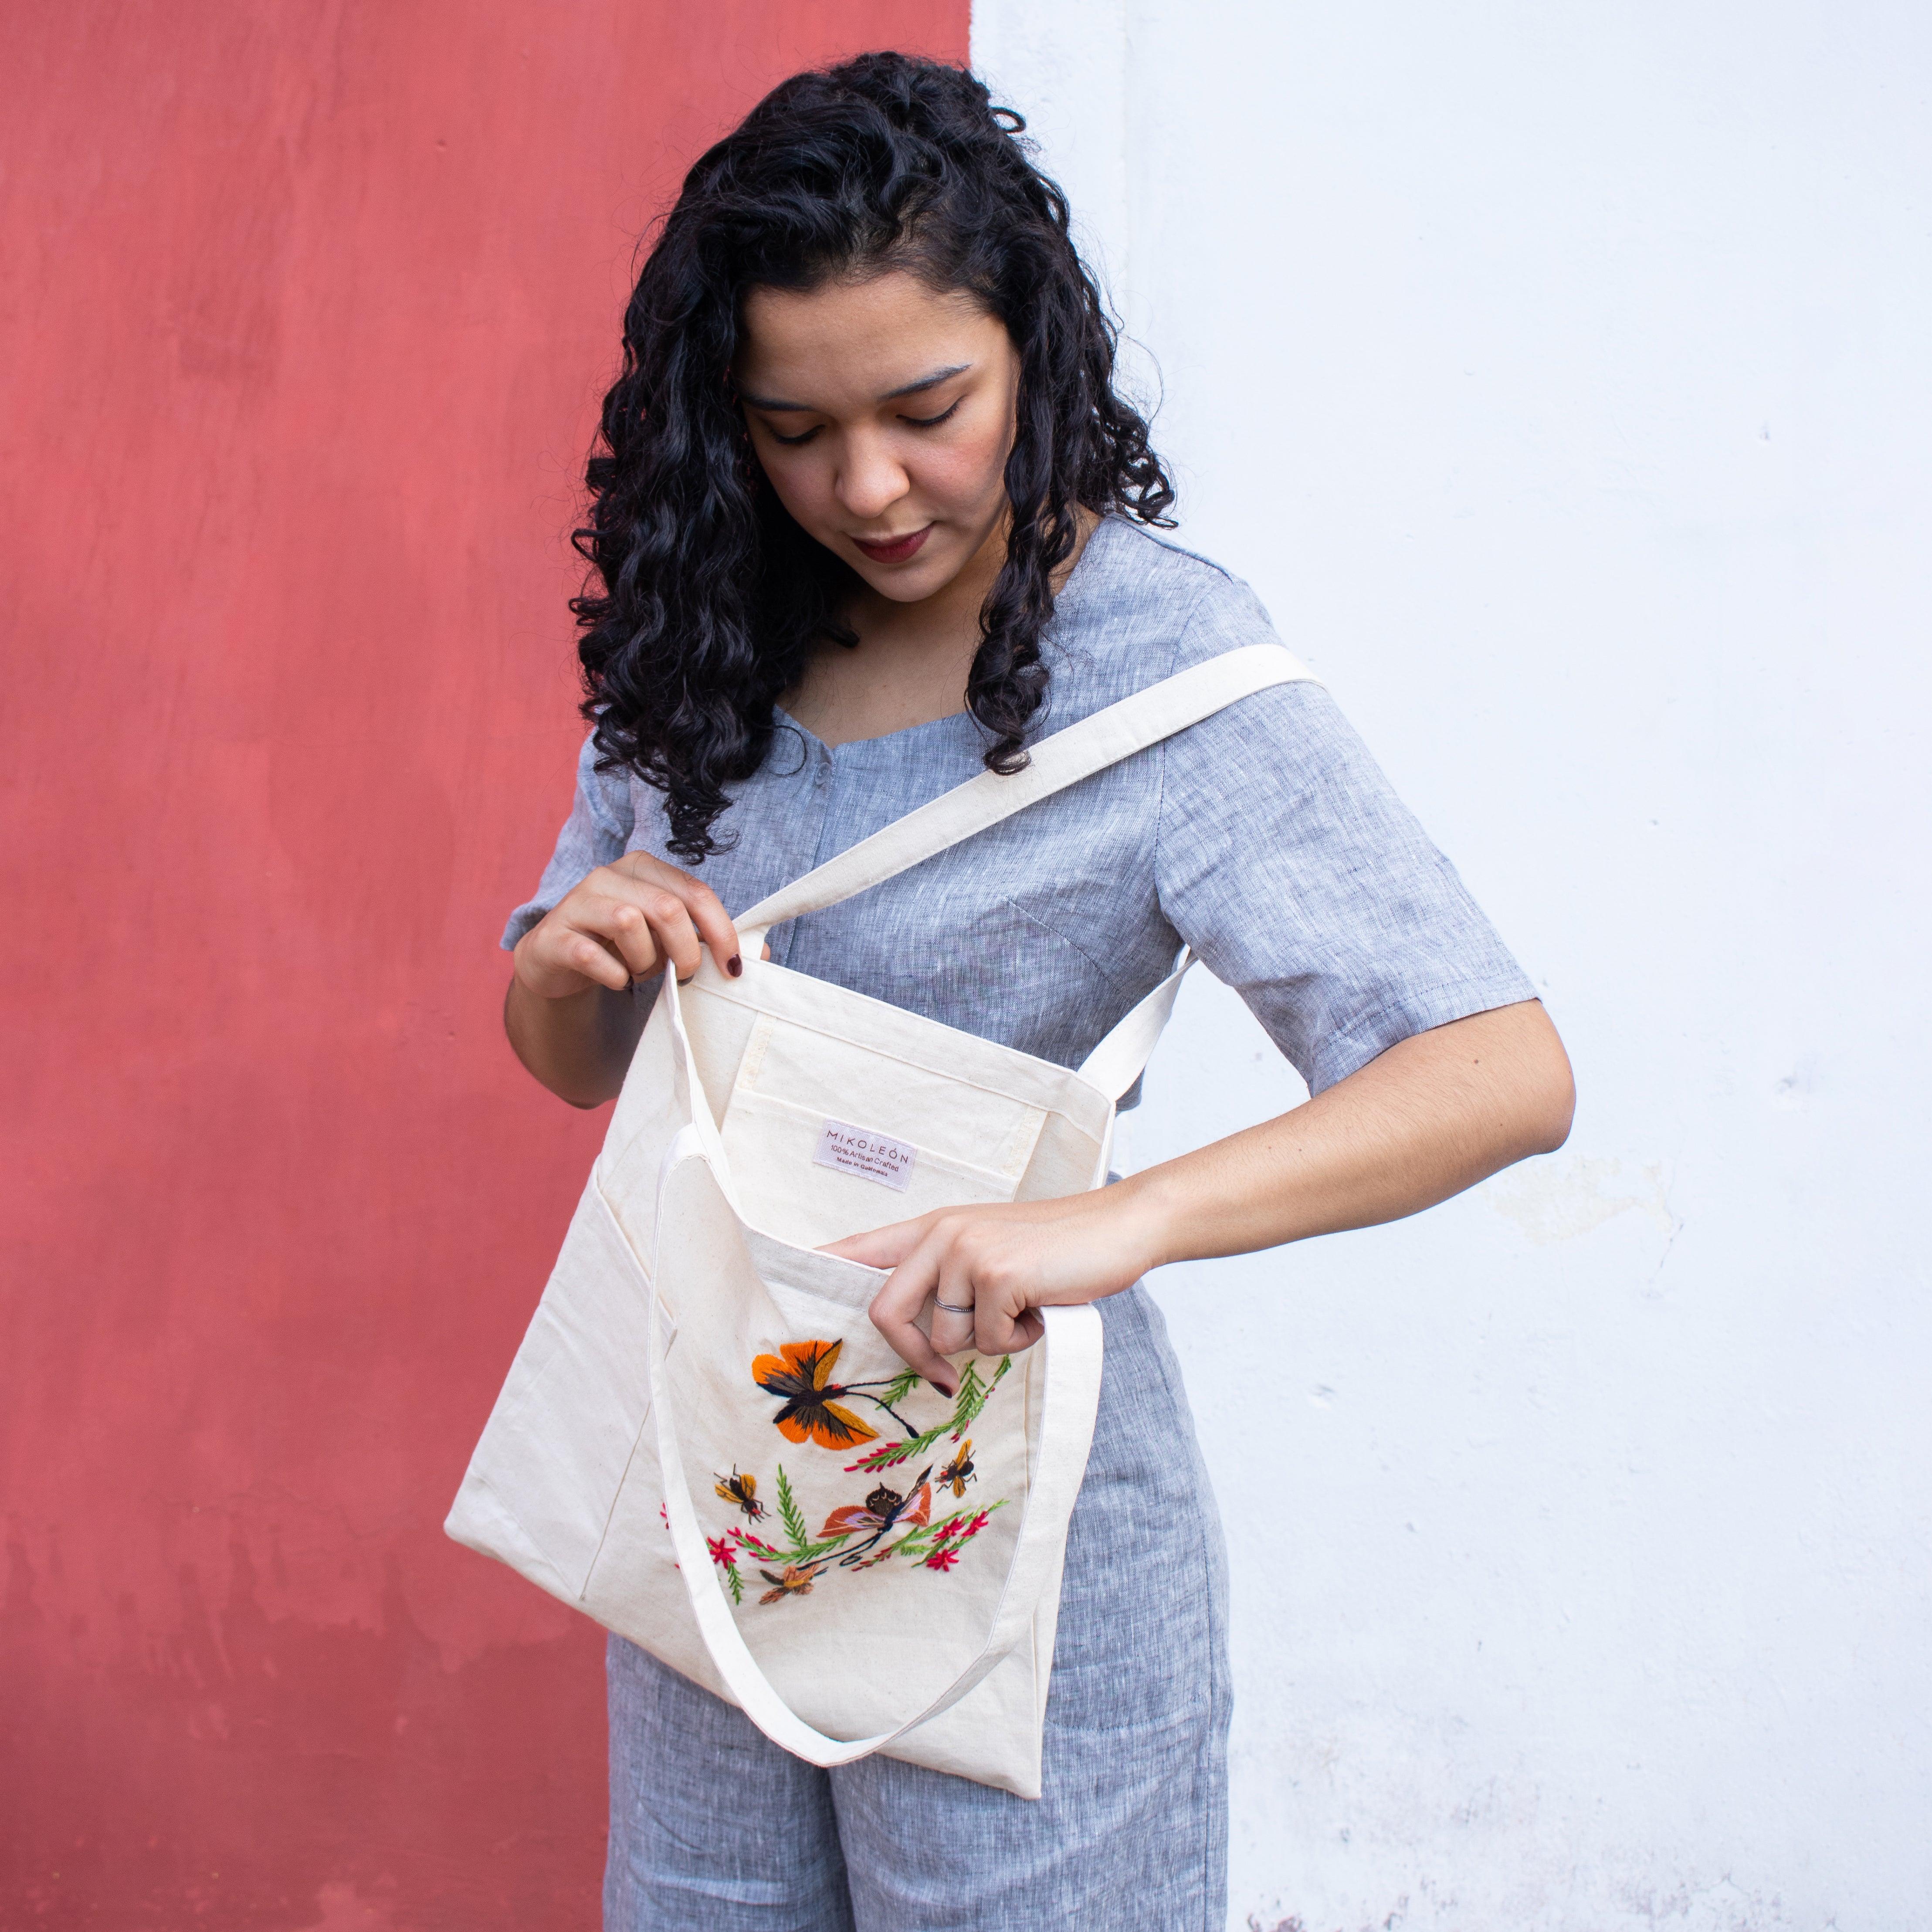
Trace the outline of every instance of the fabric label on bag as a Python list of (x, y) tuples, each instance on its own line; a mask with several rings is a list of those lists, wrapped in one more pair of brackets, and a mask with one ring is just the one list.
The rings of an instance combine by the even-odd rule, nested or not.
[(853, 1174), (903, 1192), (909, 1184), (916, 1151), (914, 1146), (858, 1126), (828, 1118), (824, 1122), (813, 1163)]

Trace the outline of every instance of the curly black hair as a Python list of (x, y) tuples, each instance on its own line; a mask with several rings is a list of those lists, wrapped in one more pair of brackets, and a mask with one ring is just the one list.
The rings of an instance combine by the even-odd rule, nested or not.
[(730, 801), (725, 787), (758, 770), (773, 737), (775, 700), (797, 682), (819, 642), (856, 642), (838, 614), (856, 574), (798, 527), (780, 504), (752, 453), (731, 380), (746, 292), (758, 286), (808, 290), (829, 279), (904, 268), (938, 291), (968, 292), (1004, 325), (1020, 356), (1016, 434), (1004, 475), (1012, 514), (1006, 558), (981, 611), (982, 638), (966, 685), (967, 706), (988, 736), (987, 766), (1007, 773), (1025, 764), (1025, 734), (1047, 692), (1039, 640), (1054, 611), (1053, 574), (1074, 549), (1078, 507), (1166, 526), (1173, 489), (1148, 443), (1148, 424), (1114, 390), (1116, 329), (1070, 238), (1066, 200), (1017, 138), (1024, 124), (968, 71), (895, 52), (879, 52), (787, 80), (694, 164), (644, 262), (626, 313), (622, 373), (607, 394), (586, 480), (593, 502), (574, 541), (593, 574), (572, 608), (600, 769), (627, 768), (665, 794), (670, 851), (694, 863), (721, 848), (712, 828)]

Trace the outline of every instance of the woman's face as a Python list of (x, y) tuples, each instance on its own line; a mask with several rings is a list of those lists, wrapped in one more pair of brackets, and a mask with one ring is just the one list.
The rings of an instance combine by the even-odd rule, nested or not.
[(758, 287), (746, 297), (742, 345), (734, 374), (754, 451), (784, 508), (805, 531), (846, 562), (878, 593), (897, 602), (918, 602), (945, 589), (980, 553), (1002, 538), (1007, 508), (1003, 470), (1014, 438), (1020, 359), (1003, 325), (965, 294), (934, 292), (910, 274), (896, 270), (861, 281), (830, 283), (806, 292)]

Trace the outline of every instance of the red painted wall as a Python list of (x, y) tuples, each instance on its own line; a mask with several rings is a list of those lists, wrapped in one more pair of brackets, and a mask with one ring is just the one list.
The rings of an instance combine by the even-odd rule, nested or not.
[(0, 1628), (0, 1924), (52, 1928), (544, 1928), (594, 1925), (605, 1803), (598, 1634), (516, 1578), (443, 1540), (439, 1524), (537, 1292), (600, 1129), (536, 1090), (501, 1044), (500, 922), (533, 878), (567, 803), (574, 741), (566, 532), (637, 236), (697, 151), (783, 74), (869, 44), (965, 56), (967, 0), (710, 0), (701, 8), (614, 0), (173, 0), (170, 5), (78, 2), (11, 9), (0, 119), (0, 379), (8, 386), (0, 530), (4, 686), (4, 1277), (0, 1427), (9, 1564)]

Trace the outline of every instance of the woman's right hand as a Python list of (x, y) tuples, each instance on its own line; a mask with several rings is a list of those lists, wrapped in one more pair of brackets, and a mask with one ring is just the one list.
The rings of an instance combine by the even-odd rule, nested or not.
[(661, 972), (668, 958), (682, 980), (696, 971), (702, 946), (708, 946), (724, 971), (736, 977), (743, 968), (736, 928), (714, 892), (693, 875), (643, 852), (633, 852), (590, 873), (517, 944), (513, 956), (516, 980), (529, 993), (548, 1001), (568, 998), (597, 985), (618, 992)]

